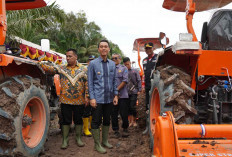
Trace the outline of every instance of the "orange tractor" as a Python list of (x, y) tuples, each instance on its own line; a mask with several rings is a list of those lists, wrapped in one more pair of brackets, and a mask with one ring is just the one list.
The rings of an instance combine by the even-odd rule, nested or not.
[[(176, 42), (173, 46), (165, 47), (167, 42), (165, 35), (159, 38), (160, 42), (156, 43), (158, 48), (164, 46), (164, 48), (158, 55), (156, 66), (151, 75), (150, 105), (149, 114), (150, 140), (150, 145), (152, 149), (152, 155), (158, 157), (176, 157), (199, 156), (232, 156), (232, 61), (232, 10), (219, 10), (214, 13), (211, 19), (208, 23), (204, 22), (202, 32), (201, 41), (198, 41), (192, 25), (193, 13), (216, 8), (220, 8), (232, 2), (231, 0), (164, 0), (163, 7), (173, 11), (186, 12), (187, 29), (188, 33), (180, 34), (180, 41)], [(137, 44), (138, 50), (140, 46), (145, 46)]]
[[(0, 156), (37, 156), (42, 150), (47, 137), (50, 121), (50, 107), (55, 106), (57, 102), (55, 88), (53, 81), (53, 76), (46, 75), (42, 68), (36, 63), (39, 61), (32, 60), (40, 56), (45, 53), (40, 48), (31, 46), (31, 45), (24, 41), (20, 42), (20, 48), (10, 48), (8, 51), (4, 45), (7, 27), (6, 18), (6, 10), (17, 10), (38, 8), (46, 6), (46, 3), (42, 0), (1, 0), (0, 3), (0, 101)], [(60, 56), (52, 55), (47, 52), (44, 57), (48, 60), (57, 60)]]

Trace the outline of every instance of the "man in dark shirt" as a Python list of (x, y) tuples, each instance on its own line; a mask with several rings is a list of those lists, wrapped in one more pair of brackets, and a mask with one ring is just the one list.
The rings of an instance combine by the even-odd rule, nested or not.
[[(143, 66), (145, 78), (145, 84), (146, 100), (146, 111), (148, 115), (149, 105), (149, 92), (151, 88), (151, 73), (154, 68), (155, 68), (156, 63), (157, 53), (156, 55), (153, 51), (153, 43), (149, 43), (151, 42), (144, 44), (146, 55), (147, 53), (147, 57), (143, 59)], [(147, 123), (146, 130), (142, 133), (145, 134), (148, 132), (148, 125)]]
[(129, 123), (129, 127), (132, 126), (136, 127), (137, 126), (136, 121), (136, 110), (135, 105), (136, 107), (137, 96), (140, 94), (141, 90), (141, 79), (139, 73), (139, 71), (131, 67), (131, 65), (130, 58), (127, 57), (123, 59), (124, 66), (125, 65), (128, 69), (128, 82), (127, 86), (129, 97), (129, 110), (128, 115)]
[(100, 54), (100, 56), (94, 60), (90, 62), (89, 66), (88, 67), (88, 85), (89, 89), (90, 105), (93, 107), (92, 112), (92, 124), (91, 122), (92, 133), (94, 140), (95, 145), (94, 146), (95, 150), (96, 150), (100, 153), (106, 153), (106, 150), (101, 146), (100, 139), (100, 131), (99, 126), (100, 126), (102, 122), (102, 118), (103, 116), (102, 136), (102, 145), (110, 149), (114, 147), (112, 145), (108, 143), (108, 135), (110, 123), (110, 117), (113, 105), (117, 105), (118, 101), (118, 92), (116, 84), (116, 79), (115, 74), (116, 76), (115, 64), (113, 61), (108, 59), (107, 56), (110, 50), (109, 43), (107, 40), (101, 40), (98, 46), (98, 50)]

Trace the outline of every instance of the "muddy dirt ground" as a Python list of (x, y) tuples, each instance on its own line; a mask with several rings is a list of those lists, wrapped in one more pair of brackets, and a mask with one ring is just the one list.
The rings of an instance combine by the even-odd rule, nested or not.
[[(98, 152), (94, 151), (94, 144), (93, 137), (89, 137), (83, 136), (81, 140), (85, 143), (85, 147), (78, 147), (75, 142), (75, 136), (74, 131), (71, 131), (70, 135), (69, 136), (69, 145), (68, 149), (64, 150), (60, 149), (62, 138), (57, 120), (58, 118), (51, 122), (50, 132), (48, 138), (47, 143), (46, 141), (44, 152), (39, 156), (42, 157), (72, 157), (76, 156), (81, 157), (147, 157), (151, 156), (151, 152), (149, 148), (149, 139), (148, 135), (142, 135), (142, 133), (145, 128), (145, 123), (144, 118), (140, 116), (138, 120), (138, 127), (131, 127), (129, 128), (130, 136), (127, 138), (118, 138), (120, 139), (113, 138), (113, 132), (110, 128), (109, 139), (109, 143), (113, 145), (115, 147), (112, 149), (107, 149), (107, 154), (99, 154)], [(138, 113), (143, 112), (144, 112), (144, 107), (142, 106), (138, 106), (137, 109)], [(143, 100), (140, 101), (144, 101), (144, 98)]]

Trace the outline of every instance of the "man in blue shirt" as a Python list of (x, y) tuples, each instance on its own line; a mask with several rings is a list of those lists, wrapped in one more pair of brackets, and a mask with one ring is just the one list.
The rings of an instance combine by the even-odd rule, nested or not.
[(102, 145), (110, 149), (114, 147), (112, 145), (108, 143), (108, 135), (110, 123), (110, 117), (113, 105), (117, 105), (118, 101), (118, 93), (116, 84), (116, 80), (115, 76), (116, 72), (115, 67), (115, 63), (111, 60), (108, 59), (107, 56), (110, 50), (109, 43), (107, 40), (101, 40), (98, 46), (98, 50), (100, 54), (100, 56), (96, 59), (90, 62), (89, 66), (88, 67), (88, 83), (90, 100), (90, 104), (93, 108), (92, 113), (92, 121), (91, 125), (93, 138), (94, 138), (95, 148), (99, 153), (106, 153), (106, 150), (101, 146), (100, 141), (100, 131), (99, 126), (100, 126), (102, 122), (102, 118), (103, 116), (102, 137)]
[(128, 71), (127, 67), (121, 64), (121, 56), (118, 54), (114, 54), (112, 55), (112, 59), (115, 63), (116, 65), (116, 79), (117, 87), (119, 94), (118, 106), (113, 106), (112, 113), (112, 130), (113, 128), (115, 138), (119, 138), (120, 137), (118, 119), (118, 114), (119, 112), (122, 119), (122, 126), (123, 130), (122, 133), (122, 137), (127, 137), (129, 136), (128, 129), (129, 124), (128, 123), (128, 108), (129, 110), (128, 101), (128, 93), (127, 89), (128, 75)]

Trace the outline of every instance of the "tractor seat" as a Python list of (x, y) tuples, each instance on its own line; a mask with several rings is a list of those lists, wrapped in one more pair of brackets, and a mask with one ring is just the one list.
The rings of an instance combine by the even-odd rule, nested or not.
[(232, 51), (232, 10), (230, 9), (226, 9), (222, 10), (219, 10), (214, 13), (209, 23), (205, 22), (204, 22), (202, 30), (201, 40), (203, 47), (203, 49), (212, 50)]

